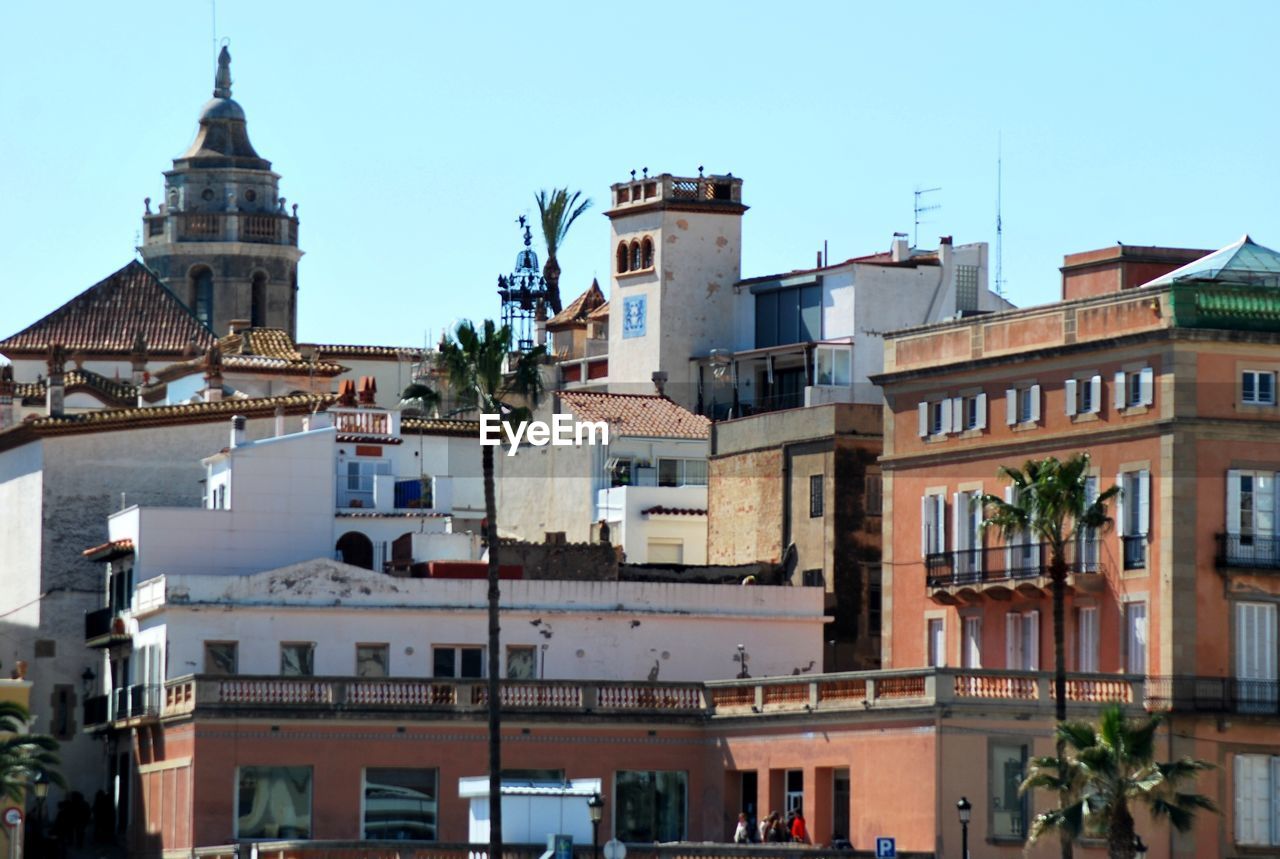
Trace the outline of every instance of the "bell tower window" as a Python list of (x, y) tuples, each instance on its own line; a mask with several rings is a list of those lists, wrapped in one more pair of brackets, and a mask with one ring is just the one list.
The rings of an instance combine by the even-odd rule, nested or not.
[(650, 237), (645, 236), (641, 245), (641, 267), (645, 269), (651, 269), (654, 265), (654, 252), (653, 243)]
[(630, 269), (637, 271), (643, 268), (642, 263), (640, 245), (638, 241), (633, 240), (630, 246), (631, 262)]
[(207, 326), (213, 328), (213, 278), (212, 271), (206, 267), (201, 267), (192, 271), (190, 277), (191, 281), (193, 310), (198, 320)]
[(267, 299), (267, 275), (262, 272), (257, 272), (253, 275), (251, 291), (251, 324), (255, 327), (262, 327), (266, 325)]
[(629, 253), (627, 245), (624, 241), (618, 244), (617, 253), (617, 271), (619, 274), (628, 272)]

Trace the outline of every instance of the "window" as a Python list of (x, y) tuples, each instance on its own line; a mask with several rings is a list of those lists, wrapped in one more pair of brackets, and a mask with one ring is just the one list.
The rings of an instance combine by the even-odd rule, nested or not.
[(435, 769), (371, 768), (364, 770), (363, 838), (370, 840), (415, 840), (434, 841), (437, 837), (437, 773)]
[(1102, 379), (1101, 375), (1094, 375), (1086, 379), (1067, 379), (1064, 384), (1064, 396), (1066, 415), (1071, 416), (1079, 414), (1095, 414), (1100, 412)]
[(1039, 629), (1039, 611), (1034, 610), (1020, 613), (1014, 612), (1006, 613), (1006, 668), (1011, 670), (1032, 671), (1039, 671), (1040, 640)]
[(822, 386), (847, 386), (851, 384), (851, 351), (848, 347), (818, 346), (816, 350), (815, 365), (816, 369), (815, 384)]
[(961, 667), (968, 668), (982, 668), (981, 651), (982, 625), (980, 616), (970, 616), (963, 618), (962, 626)]
[(234, 675), (238, 673), (238, 642), (225, 642), (205, 641), (204, 646), (204, 673), (209, 675), (222, 676)]
[(810, 569), (802, 571), (802, 585), (808, 587), (821, 587), (825, 586), (824, 574), (822, 569)]
[(1280, 696), (1280, 688), (1277, 658), (1280, 648), (1277, 641), (1277, 603), (1240, 601), (1235, 604), (1235, 674), (1239, 707), (1242, 712), (1274, 713)]
[(953, 399), (952, 414), (953, 429), (958, 432), (980, 429), (985, 429), (987, 425), (987, 395), (981, 392), (974, 395), (957, 397)]
[(632, 484), (632, 458), (612, 458), (606, 464), (606, 473), (611, 487), (626, 486)]
[(1147, 366), (1137, 371), (1116, 371), (1114, 379), (1114, 405), (1117, 410), (1152, 405), (1154, 393), (1154, 370)]
[(619, 274), (628, 272), (629, 255), (627, 246), (625, 242), (620, 242), (617, 249), (617, 256), (616, 269)]
[(376, 475), (391, 475), (391, 465), (389, 460), (352, 459), (338, 465), (340, 470), (338, 505), (345, 508), (374, 508), (374, 497), (375, 479)]
[(979, 309), (979, 267), (971, 265), (957, 265), (955, 274), (956, 292), (956, 310), (961, 312), (966, 311), (975, 311)]
[[(1007, 572), (1014, 577), (1031, 577), (1044, 574), (1040, 544), (1034, 541), (1031, 532), (1023, 530), (1006, 538), (1005, 559)], [(1004, 502), (1011, 504), (1015, 503), (1017, 495), (1015, 486), (1011, 485), (1004, 488)]]
[(955, 493), (952, 510), (955, 556), (954, 572), (959, 577), (980, 575), (983, 568), (981, 524), (984, 517), (980, 489)]
[(821, 317), (822, 287), (815, 285), (758, 293), (755, 298), (756, 349), (795, 343), (821, 340)]
[(310, 642), (295, 642), (293, 643), (281, 643), (280, 648), (280, 670), (281, 676), (314, 676), (314, 656), (315, 644)]
[(802, 812), (804, 800), (804, 788), (803, 771), (794, 769), (785, 771), (784, 815), (793, 812)]
[(433, 648), (433, 678), (480, 678), (484, 676), (484, 651), (483, 647), (451, 646), (439, 646)]
[(261, 327), (266, 325), (267, 298), (267, 274), (257, 271), (253, 276), (251, 286), (251, 325), (255, 327)]
[(1280, 846), (1280, 756), (1236, 754), (1233, 759), (1234, 780), (1235, 842), (1240, 845)]
[(1123, 551), (1123, 565), (1126, 570), (1145, 568), (1146, 564), (1146, 547), (1150, 516), (1150, 477), (1148, 469), (1120, 473), (1118, 482), (1122, 490), (1117, 502), (1117, 518), (1119, 525)]
[(864, 479), (864, 506), (866, 514), (877, 516), (882, 515), (883, 509), (883, 486), (882, 475), (878, 473), (866, 475)]
[(1077, 611), (1077, 661), (1076, 670), (1080, 672), (1099, 672), (1099, 640), (1098, 609), (1094, 607), (1079, 607)]
[(390, 676), (389, 667), (389, 646), (385, 644), (356, 644), (356, 677), (381, 678)]
[(658, 458), (658, 486), (683, 486), (690, 485), (703, 486), (707, 485), (707, 460), (697, 459)]
[(651, 539), (647, 541), (647, 563), (656, 564), (683, 564), (683, 542), (679, 541)]
[(1225, 553), (1227, 562), (1253, 563), (1272, 568), (1279, 562), (1275, 529), (1276, 495), (1278, 486), (1275, 473), (1269, 471), (1243, 470), (1232, 469), (1227, 472), (1227, 512)]
[(1024, 840), (1027, 832), (1028, 796), (1020, 794), (1019, 789), (1024, 777), (1028, 755), (1028, 748), (1026, 744), (992, 743), (990, 747), (990, 759), (988, 775), (990, 793), (992, 797), (991, 824), (991, 836), (995, 839), (1011, 839)]
[(309, 839), (311, 835), (312, 768), (308, 766), (250, 766), (237, 768), (237, 814), (236, 837), (240, 839)]
[(953, 420), (953, 401), (950, 397), (938, 400), (919, 402), (918, 411), (919, 425), (918, 434), (922, 437), (945, 435), (952, 432)]
[(213, 276), (210, 269), (202, 267), (191, 273), (192, 296), (194, 313), (198, 320), (207, 326), (212, 327), (213, 323)]
[(74, 687), (70, 684), (55, 684), (51, 695), (52, 711), (50, 722), (50, 732), (55, 739), (63, 741), (74, 739), (76, 733), (75, 710), (75, 694)]
[(1147, 666), (1147, 644), (1148, 638), (1147, 607), (1145, 601), (1125, 602), (1124, 609), (1126, 672), (1132, 674), (1145, 674)]
[(931, 667), (943, 667), (947, 665), (946, 656), (945, 623), (943, 618), (932, 618), (927, 620), (927, 664)]
[(641, 243), (641, 267), (644, 269), (650, 269), (654, 267), (654, 247), (651, 237), (645, 236)]
[(868, 624), (869, 632), (873, 637), (881, 635), (882, 631), (883, 609), (883, 595), (881, 575), (881, 568), (877, 566), (865, 566), (864, 571), (865, 579), (868, 583)]
[(615, 783), (614, 835), (616, 839), (628, 843), (636, 842), (645, 843), (683, 841), (687, 835), (687, 773), (682, 771), (623, 771), (616, 772)]
[(507, 679), (530, 680), (537, 679), (537, 652), (535, 647), (523, 645), (513, 645), (507, 647), (506, 653)]
[(809, 477), (809, 515), (811, 519), (824, 516), (824, 475), (820, 474), (816, 474)]
[(931, 554), (946, 552), (945, 524), (945, 496), (940, 493), (923, 496), (921, 502), (921, 547), (922, 559)]
[(1008, 425), (1031, 424), (1038, 423), (1041, 417), (1041, 387), (1037, 383), (1017, 388), (1010, 388), (1006, 390), (1006, 419)]
[(1272, 371), (1245, 370), (1242, 374), (1241, 397), (1243, 403), (1255, 405), (1276, 405), (1276, 374)]
[(630, 244), (630, 270), (637, 271), (643, 268), (642, 264), (641, 249), (638, 241), (633, 240)]

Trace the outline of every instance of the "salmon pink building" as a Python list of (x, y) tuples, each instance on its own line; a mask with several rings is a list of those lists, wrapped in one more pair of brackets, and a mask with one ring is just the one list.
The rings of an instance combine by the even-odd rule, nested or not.
[[(1275, 520), (1280, 449), (1276, 378), (1280, 364), (1280, 255), (1245, 238), (1226, 248), (1155, 276), (1151, 259), (1179, 257), (1148, 248), (1137, 263), (1122, 253), (1100, 254), (1085, 267), (1090, 282), (1077, 284), (1081, 265), (1064, 268), (1066, 301), (894, 332), (886, 345), (884, 491), (884, 664), (894, 669), (927, 666), (1040, 672), (1052, 668), (1053, 630), (1046, 547), (982, 531), (981, 493), (1013, 496), (997, 469), (1051, 456), (1091, 455), (1093, 492), (1118, 484), (1123, 491), (1111, 507), (1114, 528), (1081, 537), (1069, 554), (1066, 638), (1068, 671), (1146, 677), (1146, 705), (1169, 713), (1165, 759), (1189, 755), (1218, 765), (1197, 787), (1218, 799), (1224, 813), (1201, 818), (1193, 835), (1170, 840), (1172, 855), (1235, 855), (1280, 846), (1280, 685), (1277, 681), (1280, 542)], [(1138, 285), (1128, 274), (1139, 261), (1151, 279)], [(992, 838), (1012, 835), (991, 817)]]

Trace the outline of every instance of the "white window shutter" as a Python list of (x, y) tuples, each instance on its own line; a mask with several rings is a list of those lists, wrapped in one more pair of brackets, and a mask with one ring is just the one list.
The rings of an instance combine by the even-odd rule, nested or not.
[(965, 398), (960, 396), (952, 398), (952, 431), (958, 433), (968, 429), (967, 422), (967, 417), (964, 406)]
[(934, 551), (939, 552), (945, 552), (947, 547), (945, 521), (946, 523), (946, 502), (944, 493), (939, 493), (933, 496), (935, 508), (935, 519), (936, 523), (935, 532), (936, 545)]
[(969, 548), (962, 530), (962, 524), (965, 520), (961, 514), (961, 502), (963, 498), (962, 494), (958, 492), (953, 494), (952, 527), (953, 541), (952, 545), (957, 552)]
[(1090, 379), (1091, 393), (1091, 411), (1095, 413), (1101, 411), (1102, 387), (1102, 375), (1095, 375)]
[(1257, 756), (1236, 754), (1233, 759), (1234, 781), (1235, 840), (1237, 844), (1245, 845), (1258, 843), (1255, 833), (1256, 826), (1253, 814), (1253, 804), (1252, 799), (1254, 762)]
[[(1014, 559), (1013, 551), (1014, 541), (1010, 538), (1006, 537), (1005, 546), (1005, 559), (1006, 571), (1012, 570)], [(1007, 504), (1013, 504), (1015, 487), (1011, 484), (1004, 488), (1004, 499)]]
[(976, 572), (981, 572), (983, 567), (983, 558), (981, 533), (981, 524), (986, 515), (983, 506), (980, 502), (981, 491), (975, 491), (967, 494), (969, 505), (968, 521), (970, 522), (970, 548), (977, 550), (974, 554), (974, 567)]
[(1138, 474), (1139, 499), (1138, 522), (1141, 534), (1150, 535), (1150, 474), (1148, 470), (1143, 469)]
[(1126, 374), (1122, 371), (1117, 371), (1114, 376), (1114, 388), (1113, 393), (1114, 405), (1117, 410), (1121, 410), (1125, 408), (1126, 402)]
[(1039, 659), (1040, 644), (1039, 621), (1040, 611), (1032, 610), (1024, 615), (1023, 621), (1025, 642), (1024, 650), (1027, 670), (1036, 671), (1040, 670)]
[(1017, 613), (1011, 612), (1006, 614), (1006, 622), (1005, 626), (1006, 636), (1006, 652), (1005, 669), (1010, 670), (1017, 670), (1021, 668), (1018, 649), (1022, 634), (1021, 628), (1021, 617)]
[(931, 530), (932, 520), (935, 510), (932, 496), (926, 495), (921, 498), (921, 556), (923, 561), (932, 550), (933, 535)]
[(952, 403), (952, 399), (944, 397), (941, 401), (940, 405), (941, 409), (941, 433), (945, 435), (953, 432)]
[(1153, 368), (1145, 367), (1140, 371), (1140, 382), (1141, 404), (1148, 406), (1152, 405), (1154, 393), (1154, 373)]
[(1126, 505), (1135, 501), (1128, 496), (1132, 488), (1125, 482), (1125, 475), (1122, 471), (1116, 478), (1116, 485), (1120, 486), (1121, 490), (1116, 497), (1116, 518), (1118, 534), (1122, 536), (1128, 536), (1126, 510)]
[(1270, 842), (1272, 846), (1280, 845), (1280, 756), (1270, 756), (1269, 761), (1269, 788), (1267, 792), (1270, 797), (1270, 821), (1271, 825)]
[(1230, 469), (1227, 473), (1227, 480), (1226, 503), (1227, 507), (1226, 518), (1226, 530), (1229, 535), (1238, 535), (1240, 531), (1241, 472), (1237, 469)]
[(920, 437), (926, 437), (930, 434), (929, 417), (929, 402), (923, 401), (918, 404), (918, 414), (919, 426), (918, 433)]
[(1030, 391), (1031, 405), (1031, 422), (1035, 423), (1040, 421), (1041, 415), (1041, 386), (1037, 384), (1032, 386)]
[(1077, 380), (1073, 379), (1067, 379), (1064, 384), (1065, 413), (1069, 416), (1074, 416), (1077, 412)]
[(977, 401), (976, 405), (977, 415), (977, 422), (976, 427), (979, 429), (986, 429), (988, 419), (987, 412), (988, 408), (987, 403), (987, 396), (985, 392), (977, 394)]
[(1006, 399), (1006, 416), (1008, 425), (1015, 425), (1018, 421), (1018, 408), (1017, 397), (1018, 393), (1016, 389), (1010, 388), (1005, 391)]

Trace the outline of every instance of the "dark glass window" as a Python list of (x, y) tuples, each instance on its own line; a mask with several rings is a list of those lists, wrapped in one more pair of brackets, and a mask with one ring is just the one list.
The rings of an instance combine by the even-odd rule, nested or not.
[(824, 511), (824, 479), (822, 474), (810, 475), (809, 496), (809, 512), (811, 518), (822, 516)]

